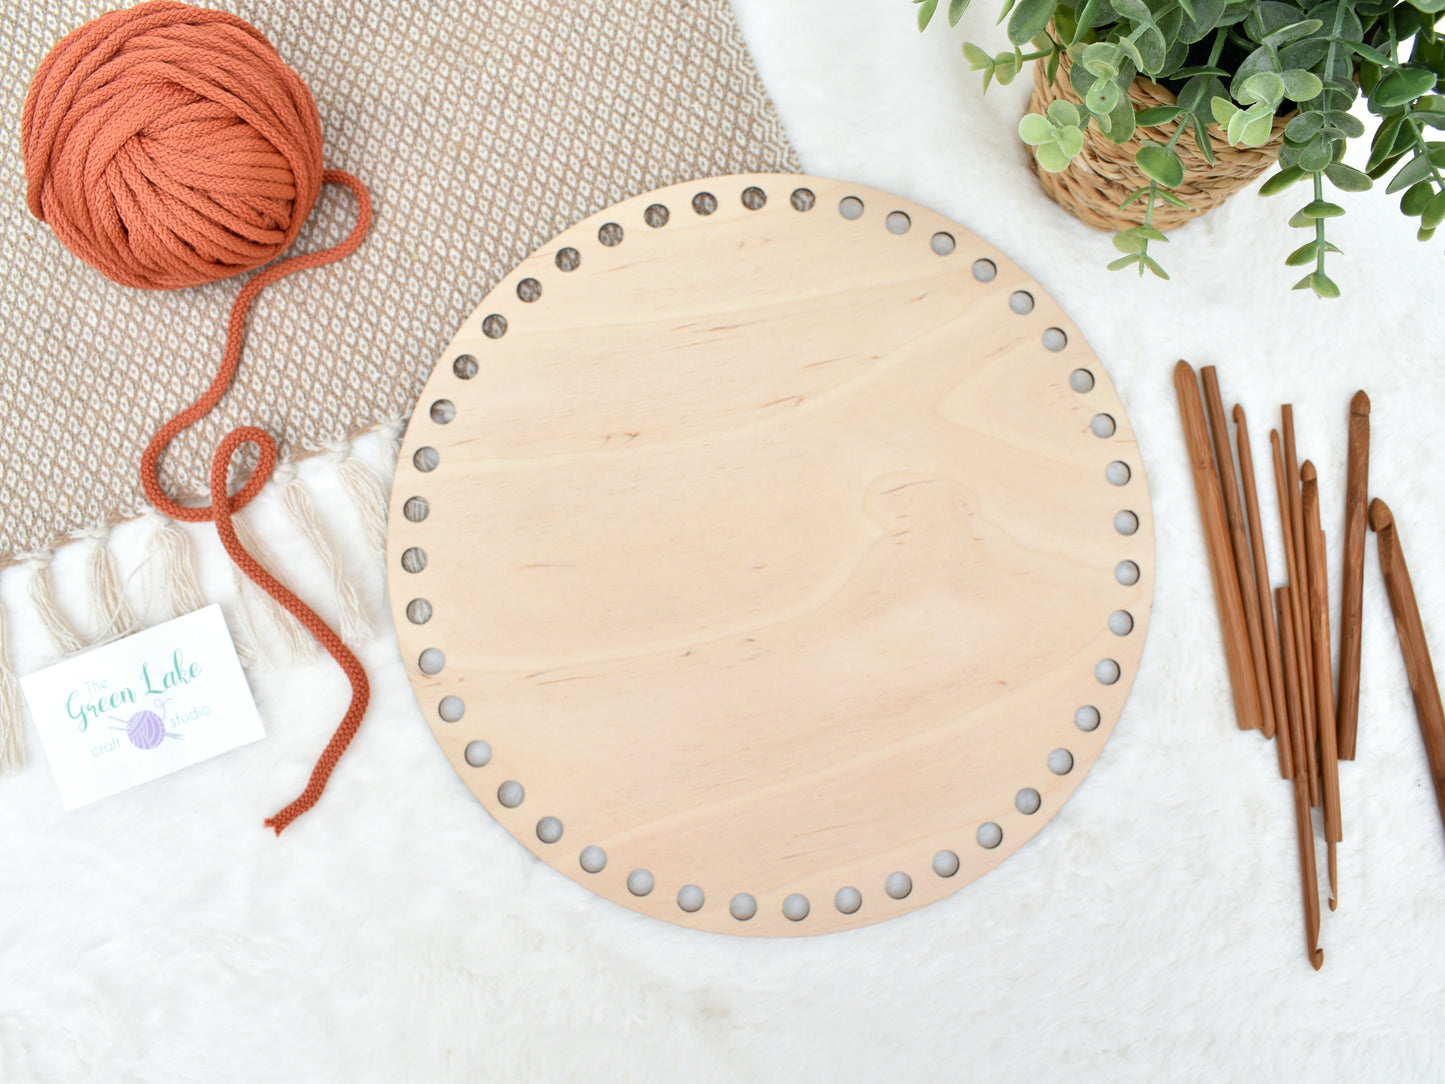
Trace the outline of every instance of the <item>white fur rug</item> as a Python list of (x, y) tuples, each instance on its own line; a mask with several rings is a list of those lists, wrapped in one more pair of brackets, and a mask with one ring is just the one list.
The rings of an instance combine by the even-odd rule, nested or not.
[[(1219, 365), (1227, 399), (1247, 404), (1264, 469), (1276, 403), (1295, 401), (1301, 453), (1318, 462), (1337, 582), (1348, 397), (1363, 385), (1374, 401), (1373, 489), (1394, 508), (1429, 632), (1445, 653), (1445, 513), (1434, 480), (1445, 459), (1433, 438), (1445, 393), (1438, 326), (1441, 243), (1420, 246), (1383, 191), (1344, 198), (1350, 213), (1333, 225), (1340, 303), (1288, 292), (1291, 194), (1265, 201), (1246, 194), (1164, 246), (1171, 284), (1108, 273), (1109, 239), (1079, 225), (1039, 194), (1014, 133), (1027, 82), (981, 96), (958, 51), (964, 37), (1001, 43), (991, 4), (978, 3), (955, 33), (939, 25), (920, 39), (904, 0), (735, 0), (754, 55), (809, 172), (855, 178), (938, 208), (1016, 257), (1065, 306), (1112, 372), (1140, 438), (1155, 506), (1158, 591), (1144, 664), (1118, 729), (1081, 789), (1035, 840), (986, 878), (922, 912), (842, 936), (768, 941), (694, 934), (612, 907), (534, 860), (474, 802), (434, 744), (411, 695), (383, 607), (383, 569), (355, 547), (365, 605), (383, 627), (361, 652), (374, 682), (373, 708), (319, 807), (277, 840), (260, 823), (298, 791), (345, 702), (345, 681), (327, 660), (251, 674), (269, 739), (72, 814), (62, 814), (32, 726), (29, 767), (0, 784), (0, 1081), (239, 1080), (976, 1080), (999, 1079), (1400, 1081), (1439, 1078), (1445, 1065), (1445, 841), (1371, 540), (1367, 565), (1360, 759), (1342, 767), (1341, 910), (1324, 915), (1322, 972), (1305, 962), (1290, 791), (1263, 741), (1235, 729), (1196, 506), (1169, 375), (1177, 357)], [(15, 569), (0, 582), (21, 673), (51, 662)], [(353, 515), (323, 458), (301, 470), (333, 528), (355, 537)], [(232, 578), (212, 537), (197, 530), (209, 595), (230, 602)], [(293, 538), (276, 546), (299, 582), (317, 582), (305, 545)], [(115, 535), (123, 569), (135, 568), (148, 528), (132, 524)], [(83, 545), (56, 558), (60, 583), (82, 583)], [(1266, 473), (1261, 487), (1271, 531), (1275, 491)], [(285, 534), (277, 499), (268, 493), (263, 510)]]

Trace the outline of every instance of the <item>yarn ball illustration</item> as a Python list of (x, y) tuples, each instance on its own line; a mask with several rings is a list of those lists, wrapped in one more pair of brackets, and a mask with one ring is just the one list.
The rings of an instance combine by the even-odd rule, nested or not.
[(106, 14), (72, 32), (54, 46), (36, 71), (25, 102), (21, 128), (28, 206), (74, 254), (118, 283), (151, 290), (195, 286), (265, 265), (291, 244), (316, 201), (324, 174), (320, 117), (310, 91), (258, 29), (231, 13), (197, 8), (171, 0), (150, 1)]

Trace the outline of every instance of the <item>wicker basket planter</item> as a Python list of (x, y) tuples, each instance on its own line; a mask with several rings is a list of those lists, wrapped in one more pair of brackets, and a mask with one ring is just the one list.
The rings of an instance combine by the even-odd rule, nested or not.
[[(1142, 223), (1145, 212), (1145, 201), (1137, 201), (1121, 211), (1118, 205), (1133, 191), (1148, 183), (1136, 167), (1133, 156), (1143, 143), (1138, 134), (1122, 145), (1113, 143), (1091, 126), (1085, 132), (1083, 150), (1061, 174), (1040, 170), (1030, 153), (1030, 165), (1048, 196), (1090, 227), (1112, 232)], [(1209, 134), (1216, 161), (1211, 167), (1196, 147), (1192, 131), (1181, 138), (1176, 147), (1186, 169), (1185, 181), (1174, 191), (1190, 205), (1188, 211), (1162, 203), (1154, 209), (1153, 224), (1163, 231), (1175, 228), (1218, 205), (1252, 181), (1276, 161), (1288, 117), (1276, 117), (1269, 142), (1259, 147), (1232, 147), (1211, 128)], [(1070, 58), (1063, 55), (1054, 83), (1048, 85), (1043, 62), (1034, 63), (1035, 86), (1028, 109), (1042, 113), (1056, 97), (1083, 107), (1069, 80)], [(1173, 91), (1140, 77), (1135, 79), (1128, 92), (1136, 110), (1177, 103)], [(1150, 139), (1167, 140), (1178, 124), (1147, 128)]]

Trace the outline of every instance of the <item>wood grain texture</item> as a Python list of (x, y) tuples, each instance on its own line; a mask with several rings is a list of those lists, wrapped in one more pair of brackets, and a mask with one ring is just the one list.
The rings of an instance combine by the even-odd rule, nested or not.
[(1370, 400), (1362, 389), (1352, 398), (1349, 422), (1342, 580), (1340, 610), (1340, 669), (1337, 716), (1339, 759), (1351, 761), (1355, 759), (1360, 677), (1364, 554), (1368, 496), (1368, 473), (1370, 426)]
[(1306, 539), (1301, 501), (1300, 470), (1297, 455), (1292, 404), (1284, 404), (1281, 408), (1281, 423), (1286, 485), (1290, 510), (1290, 540), (1294, 549), (1294, 570), (1296, 578), (1290, 584), (1294, 609), (1293, 614), (1303, 711), (1307, 759), (1307, 776), (1312, 806), (1318, 806), (1321, 802), (1317, 750), (1314, 661), (1311, 627)]
[(1305, 522), (1310, 614), (1313, 651), (1316, 730), (1319, 746), (1318, 761), (1326, 835), (1328, 842), (1338, 842), (1343, 839), (1339, 787), (1329, 615), (1328, 580), (1325, 537), (1320, 527), (1318, 480), (1313, 463), (1307, 460), (1301, 467), (1302, 507)]
[[(1000, 253), (931, 211), (873, 189), (803, 175), (713, 177), (631, 199), (570, 228), (507, 275), (443, 352), (406, 434), (393, 493), (388, 557), (393, 614), (416, 693), (441, 747), (475, 797), (533, 853), (582, 885), (641, 913), (699, 929), (750, 935), (818, 934), (879, 921), (941, 898), (995, 866), (1040, 830), (1082, 779), (1112, 730), (1138, 666), (1150, 614), (1153, 538), (1146, 478), (1122, 405), (1082, 335), (1038, 286)], [(728, 901), (744, 892), (757, 902), (754, 918), (732, 918)], [(692, 884), (706, 896), (698, 911), (682, 910), (677, 893)], [(833, 901), (841, 888), (857, 888), (862, 906), (846, 914)], [(987, 849), (976, 837), (986, 823), (1002, 828), (1002, 843)], [(606, 851), (600, 873), (581, 868), (585, 847)], [(807, 918), (785, 918), (784, 900), (806, 897)], [(903, 899), (884, 891), (895, 872), (912, 881)], [(559, 819), (561, 839), (542, 842), (541, 818)], [(469, 765), (468, 743), (485, 741), (491, 759)], [(499, 800), (505, 781), (522, 784), (520, 805)], [(652, 877), (645, 896), (628, 891), (634, 870)], [(445, 654), (439, 672), (422, 672), (429, 648)], [(1017, 795), (1037, 791), (1038, 812), (1021, 812)], [(1115, 662), (1119, 678), (1101, 684), (1095, 667)], [(1055, 749), (1072, 758), (1063, 775), (1049, 768)], [(1095, 729), (1075, 725), (1084, 707), (1098, 711)], [(857, 219), (839, 213), (845, 197), (862, 201)], [(974, 277), (975, 260), (992, 261), (990, 281)]]
[(1215, 594), (1238, 727), (1242, 729), (1261, 729), (1259, 689), (1256, 682), (1225, 508), (1197, 378), (1192, 367), (1182, 359), (1175, 367), (1174, 379), (1186, 444), (1190, 458)]
[(1308, 759), (1303, 748), (1305, 739), (1300, 696), (1300, 678), (1295, 665), (1297, 655), (1293, 624), (1294, 603), (1288, 588), (1278, 588), (1275, 593), (1279, 629), (1282, 644), (1281, 659), (1285, 675), (1287, 726), (1283, 726), (1279, 740), (1292, 745), (1292, 784), (1295, 813), (1298, 856), (1301, 870), (1301, 884), (1308, 957), (1317, 971), (1323, 963), (1323, 954), (1318, 945), (1321, 924), (1315, 844), (1305, 767)]

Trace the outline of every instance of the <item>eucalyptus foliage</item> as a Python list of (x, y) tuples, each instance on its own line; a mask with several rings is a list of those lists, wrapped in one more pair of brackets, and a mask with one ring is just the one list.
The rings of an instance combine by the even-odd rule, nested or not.
[[(1131, 193), (1119, 207), (1146, 200), (1145, 223), (1116, 233), (1114, 243), (1122, 255), (1108, 266), (1168, 276), (1149, 248), (1168, 239), (1152, 223), (1158, 204), (1187, 205), (1176, 192), (1186, 173), (1176, 145), (1191, 137), (1207, 162), (1215, 161), (1207, 131), (1214, 127), (1231, 146), (1260, 146), (1269, 140), (1275, 116), (1289, 116), (1276, 171), (1260, 191), (1271, 196), (1307, 179), (1308, 201), (1291, 217), (1289, 225), (1313, 231), (1313, 237), (1289, 255), (1286, 264), (1312, 268), (1295, 286), (1325, 298), (1339, 297), (1339, 288), (1326, 272), (1326, 255), (1341, 251), (1326, 238), (1326, 223), (1345, 209), (1326, 198), (1325, 184), (1345, 192), (1364, 191), (1393, 172), (1385, 190), (1401, 194), (1401, 212), (1419, 220), (1418, 239), (1428, 241), (1445, 218), (1445, 142), (1427, 137), (1445, 124), (1445, 39), (1436, 28), (1445, 0), (1006, 0), (1000, 16), (1013, 48), (993, 55), (972, 42), (963, 44), (964, 56), (984, 82), (1010, 83), (1028, 61), (1043, 61), (1052, 83), (1064, 52), (1071, 58), (1069, 79), (1084, 108), (1056, 99), (1043, 114), (1025, 114), (1018, 135), (1034, 148), (1039, 168), (1061, 173), (1081, 150), (1088, 126), (1118, 144), (1145, 129), (1156, 129), (1135, 154), (1135, 163), (1148, 184)], [(1341, 162), (1347, 140), (1365, 136), (1365, 125), (1349, 109), (1362, 92), (1377, 123), (1365, 172)], [(1140, 74), (1175, 90), (1178, 105), (1135, 110), (1128, 96), (1129, 85)], [(915, 0), (920, 31), (931, 22), (941, 0)], [(945, 0), (949, 25), (957, 25), (970, 0)]]

